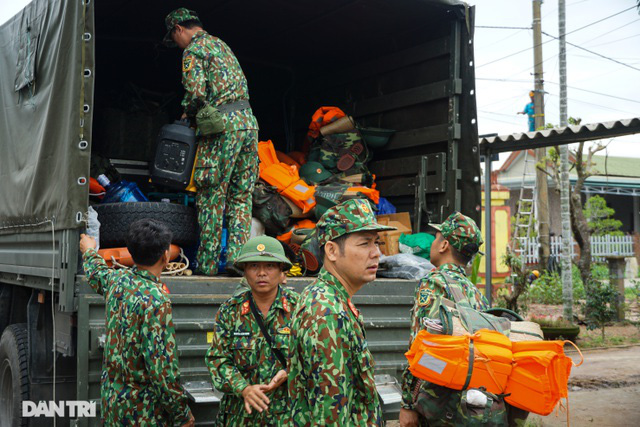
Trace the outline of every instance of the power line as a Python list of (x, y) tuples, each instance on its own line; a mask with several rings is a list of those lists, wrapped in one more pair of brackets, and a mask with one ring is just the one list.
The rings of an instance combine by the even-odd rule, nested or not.
[[(627, 67), (633, 69), (640, 72), (640, 68), (637, 68), (625, 63), (618, 61), (614, 59), (601, 54), (597, 53), (574, 44), (567, 41), (566, 42), (567, 44), (595, 55)], [(549, 34), (543, 31), (543, 34), (556, 40), (559, 40), (559, 38)]]
[[(614, 111), (633, 115), (631, 116), (636, 116), (637, 112), (635, 113), (623, 110), (616, 109), (611, 107), (604, 106), (602, 105), (589, 102), (580, 100), (573, 98), (568, 98), (568, 100), (575, 102), (581, 103), (597, 107), (602, 109)], [(554, 97), (558, 97), (558, 95), (547, 93), (547, 95)]]
[(597, 47), (606, 45), (619, 42), (622, 41), (640, 36), (640, 34), (634, 34), (636, 35), (629, 36), (615, 40), (599, 44), (590, 47)]
[[(584, 29), (608, 19), (635, 8), (636, 6), (631, 7), (621, 11), (614, 14), (593, 22), (577, 29), (571, 31), (565, 34), (565, 36)], [(538, 44), (532, 47), (528, 47), (524, 49), (510, 54), (495, 60), (489, 62), (484, 64), (479, 65), (475, 68), (477, 69), (508, 58), (527, 51), (538, 47)], [(552, 40), (549, 40), (544, 42), (540, 43), (540, 46), (546, 44)], [(572, 43), (567, 42), (568, 45)], [(543, 34), (549, 35), (547, 34), (543, 32)]]
[[(569, 88), (576, 90), (590, 93), (598, 95), (612, 98), (629, 102), (637, 103), (640, 104), (640, 101), (621, 97), (613, 95), (598, 92), (590, 90), (580, 88), (572, 86), (566, 86)], [(560, 85), (558, 83), (550, 81), (546, 81), (544, 82), (552, 84), (556, 85)]]
[(497, 26), (475, 26), (475, 28), (492, 29), (501, 29), (520, 30), (530, 30), (533, 28), (529, 27), (517, 27)]
[[(588, 44), (589, 43), (594, 40), (598, 39), (613, 32), (613, 31), (617, 31), (621, 29), (639, 21), (640, 19), (634, 19), (634, 20), (626, 24), (620, 26), (611, 30), (610, 30), (582, 43), (584, 45)], [(592, 46), (590, 47), (594, 47), (596, 46)]]
[(614, 14), (606, 17), (599, 20), (586, 25), (577, 29), (571, 31), (564, 34), (565, 36), (581, 30), (589, 27), (621, 14), (632, 9), (636, 9), (636, 6), (632, 6), (628, 8)]

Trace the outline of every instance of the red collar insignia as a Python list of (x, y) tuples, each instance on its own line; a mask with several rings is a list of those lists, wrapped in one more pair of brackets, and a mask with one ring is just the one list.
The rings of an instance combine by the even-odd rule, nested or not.
[(360, 316), (359, 315), (359, 312), (355, 306), (352, 302), (351, 299), (348, 299), (348, 305), (351, 310), (356, 317)]
[(281, 300), (282, 300), (283, 308), (286, 313), (290, 313), (290, 306), (287, 299), (283, 296)]
[(170, 294), (169, 288), (165, 285), (167, 284), (162, 283), (161, 286), (162, 290), (167, 294)]
[(250, 310), (250, 305), (249, 301), (245, 301), (242, 305), (241, 315), (246, 315)]

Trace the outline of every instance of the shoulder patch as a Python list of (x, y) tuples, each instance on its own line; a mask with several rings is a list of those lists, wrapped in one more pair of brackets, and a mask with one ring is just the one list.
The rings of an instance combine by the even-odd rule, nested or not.
[(432, 289), (424, 287), (424, 288), (419, 289), (418, 296), (418, 305), (421, 306), (425, 306), (429, 305), (432, 301), (433, 300), (434, 292)]
[(191, 55), (186, 55), (183, 59), (182, 70), (183, 72), (187, 72), (191, 70), (193, 67), (195, 59), (195, 57)]

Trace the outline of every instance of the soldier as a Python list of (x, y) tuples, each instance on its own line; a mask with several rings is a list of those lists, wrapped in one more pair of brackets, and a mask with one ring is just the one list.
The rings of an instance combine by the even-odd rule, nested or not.
[(384, 425), (373, 373), (374, 362), (366, 341), (363, 318), (350, 299), (365, 284), (375, 279), (380, 255), (378, 231), (396, 229), (378, 224), (367, 200), (349, 200), (327, 210), (316, 225), (318, 241), (324, 255), (324, 265), (314, 283), (305, 289), (293, 317), (290, 347), (289, 374), (289, 392), (292, 402), (292, 423), (296, 426), (326, 425), (339, 426), (379, 426)]
[[(439, 305), (434, 303), (441, 297), (464, 302), (475, 309), (481, 311), (489, 308), (487, 300), (466, 276), (464, 269), (478, 251), (483, 242), (480, 230), (472, 219), (455, 211), (441, 224), (429, 224), (438, 231), (430, 250), (430, 259), (435, 268), (430, 272), (419, 283), (412, 313), (411, 330), (411, 342), (420, 330), (423, 318), (437, 318)], [(404, 427), (425, 426), (456, 426), (469, 425), (472, 421), (471, 411), (461, 410), (462, 392), (427, 382), (413, 376), (406, 367), (403, 377), (403, 399), (400, 412), (400, 425)], [(507, 414), (503, 399), (499, 398), (497, 403), (492, 408), (492, 420), (499, 419), (498, 425), (507, 425)], [(479, 418), (487, 415), (480, 411)]]
[(165, 44), (183, 49), (182, 64), (182, 82), (186, 91), (182, 104), (184, 111), (183, 117), (189, 118), (193, 122), (195, 115), (205, 106), (214, 106), (222, 115), (224, 131), (210, 136), (205, 136), (197, 129), (199, 145), (194, 179), (197, 189), (198, 220), (200, 227), (200, 245), (197, 256), (199, 272), (209, 275), (217, 275), (221, 246), (220, 239), (224, 214), (229, 232), (227, 254), (227, 265), (232, 265), (242, 245), (249, 237), (251, 221), (252, 201), (251, 194), (258, 175), (258, 156), (257, 152), (258, 124), (250, 108), (247, 82), (239, 63), (230, 48), (221, 40), (205, 32), (196, 13), (183, 7), (170, 13), (165, 20), (168, 32), (164, 39)]
[(136, 265), (130, 269), (115, 270), (108, 267), (104, 260), (96, 251), (96, 240), (82, 233), (79, 246), (82, 253), (87, 281), (94, 290), (106, 298), (106, 335), (101, 383), (101, 408), (104, 424), (108, 426), (137, 425), (172, 426), (176, 424), (192, 426), (195, 421), (187, 404), (187, 398), (181, 385), (171, 305), (168, 295), (159, 280), (160, 274), (169, 261), (169, 247), (172, 235), (164, 224), (149, 219), (142, 219), (133, 223), (128, 232), (127, 247)]
[(272, 237), (260, 236), (250, 240), (244, 245), (235, 265), (242, 270), (250, 289), (241, 288), (221, 306), (216, 315), (215, 326), (212, 344), (205, 357), (215, 388), (225, 393), (222, 399), (216, 422), (217, 426), (270, 426), (283, 425), (289, 411), (286, 386), (281, 385), (287, 380), (286, 367), (291, 315), (298, 301), (298, 294), (281, 286), (286, 276), (285, 272), (293, 265), (286, 257), (281, 243)]

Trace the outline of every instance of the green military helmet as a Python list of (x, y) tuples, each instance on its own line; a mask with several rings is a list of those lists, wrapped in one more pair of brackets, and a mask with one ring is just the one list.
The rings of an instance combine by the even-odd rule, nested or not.
[(292, 266), (292, 264), (285, 254), (282, 244), (277, 239), (265, 235), (252, 238), (244, 244), (239, 255), (234, 262), (234, 266), (242, 270), (245, 263), (254, 262), (274, 262), (283, 264), (285, 270), (289, 270)]
[(301, 178), (306, 182), (313, 185), (321, 183), (327, 179), (332, 176), (331, 172), (328, 172), (320, 162), (310, 161), (301, 166), (299, 172)]

